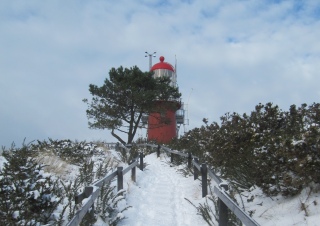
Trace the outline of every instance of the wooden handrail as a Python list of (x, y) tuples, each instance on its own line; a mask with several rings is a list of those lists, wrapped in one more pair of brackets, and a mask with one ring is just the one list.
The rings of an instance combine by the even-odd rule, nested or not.
[(236, 203), (226, 194), (224, 190), (214, 186), (214, 190), (215, 194), (219, 197), (220, 201), (221, 199), (225, 205), (240, 219), (242, 223), (243, 223), (247, 226), (255, 226), (259, 225), (256, 221), (251, 218), (247, 213), (240, 209)]
[[(234, 213), (241, 221), (243, 223), (248, 226), (259, 226), (259, 224), (254, 220), (236, 204), (233, 201), (226, 192), (225, 192), (228, 188), (227, 184), (223, 184), (222, 179), (218, 176), (204, 163), (200, 165), (198, 162), (197, 157), (192, 155), (189, 153), (182, 153), (164, 146), (145, 143), (147, 144), (133, 144), (139, 146), (148, 146), (153, 148), (158, 147), (158, 151), (160, 151), (160, 148), (169, 153), (171, 153), (171, 162), (174, 154), (188, 158), (188, 167), (190, 167), (189, 162), (193, 164), (194, 170), (194, 179), (198, 179), (198, 174), (201, 173), (202, 179), (202, 195), (204, 198), (207, 194), (207, 175), (215, 181), (219, 186), (219, 187), (214, 186), (214, 193), (218, 196), (219, 210), (219, 226), (226, 226), (228, 222), (228, 209)], [(135, 167), (138, 166), (138, 159), (140, 159), (140, 169), (143, 170), (143, 155), (141, 152), (139, 157), (138, 157), (125, 169), (118, 168), (118, 170), (112, 173), (101, 179), (93, 184), (90, 188), (86, 187), (85, 192), (76, 197), (81, 197), (81, 202), (83, 198), (88, 198), (88, 192), (93, 191), (93, 188), (96, 188), (92, 194), (89, 194), (89, 199), (82, 208), (76, 214), (72, 219), (66, 226), (75, 226), (79, 224), (84, 216), (92, 205), (99, 194), (102, 184), (108, 182), (120, 174), (120, 179), (125, 174), (131, 170), (135, 173)], [(119, 144), (125, 149), (129, 150), (125, 145)], [(119, 188), (119, 182), (118, 184), (118, 190), (122, 189), (121, 182)], [(132, 175), (132, 180), (133, 178), (135, 182), (135, 175)], [(132, 146), (131, 144), (126, 146)]]
[(88, 200), (69, 222), (66, 226), (75, 226), (80, 224), (83, 218), (88, 211), (93, 205), (95, 200), (96, 200), (100, 193), (101, 186), (105, 183), (109, 182), (110, 181), (117, 176), (118, 187), (118, 191), (123, 189), (123, 175), (124, 175), (132, 169), (132, 173), (131, 177), (134, 182), (136, 178), (135, 171), (136, 173), (135, 167), (139, 165), (138, 159), (140, 159), (140, 166), (142, 171), (143, 169), (143, 155), (141, 152), (139, 156), (128, 166), (124, 170), (123, 167), (118, 167), (117, 170), (108, 175), (101, 179), (95, 182), (90, 186), (85, 187), (84, 192), (76, 196), (75, 199), (76, 204), (80, 203), (86, 198), (88, 198)]
[(100, 188), (97, 188), (91, 195), (90, 199), (86, 202), (84, 206), (80, 209), (66, 226), (76, 226), (80, 224), (83, 218), (86, 214), (90, 208), (93, 204), (95, 200), (98, 196), (100, 192)]
[(197, 161), (198, 160), (194, 159), (193, 158), (192, 163), (194, 166), (195, 167), (200, 171), (201, 169), (201, 167), (199, 163), (195, 161)]
[(208, 173), (211, 178), (219, 185), (223, 182), (220, 177), (219, 177), (210, 169), (208, 169)]
[(117, 171), (115, 171), (105, 177), (99, 180), (94, 183), (93, 182), (93, 186), (101, 187), (103, 183), (106, 183), (110, 181), (116, 176), (117, 176)]
[[(197, 179), (200, 171), (202, 175), (202, 195), (204, 198), (207, 194), (207, 174), (219, 185), (219, 188), (214, 185), (214, 193), (218, 196), (219, 210), (219, 226), (227, 226), (228, 222), (228, 209), (234, 213), (241, 221), (243, 223), (248, 226), (259, 226), (259, 224), (254, 220), (237, 205), (230, 198), (225, 192), (228, 188), (228, 185), (223, 183), (222, 179), (218, 176), (210, 169), (209, 169), (204, 162), (201, 166), (198, 162), (198, 158), (192, 155), (192, 164), (194, 167), (194, 179)], [(179, 155), (183, 157), (189, 157), (190, 159), (190, 154), (181, 153), (175, 150), (171, 150), (171, 149), (167, 147), (161, 146), (161, 149), (165, 150), (165, 151), (170, 153)], [(172, 155), (171, 158), (172, 161)]]
[(127, 168), (123, 170), (123, 174), (125, 174), (133, 168), (137, 166), (139, 164), (138, 161), (135, 160), (134, 162), (130, 164)]

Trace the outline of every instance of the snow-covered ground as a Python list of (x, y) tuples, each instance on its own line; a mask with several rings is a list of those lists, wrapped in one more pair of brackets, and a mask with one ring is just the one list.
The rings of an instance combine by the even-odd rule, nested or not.
[[(179, 172), (177, 167), (173, 167), (168, 164), (169, 159), (164, 156), (157, 158), (155, 153), (145, 157), (145, 161), (148, 165), (145, 171), (137, 170), (137, 182), (133, 183), (130, 179), (130, 174), (126, 174), (126, 186), (128, 190), (127, 198), (127, 204), (133, 207), (124, 212), (126, 219), (119, 223), (120, 226), (141, 226), (152, 225), (159, 226), (164, 225), (168, 226), (185, 225), (207, 225), (201, 216), (197, 215), (197, 211), (185, 198), (189, 200), (197, 206), (200, 203), (204, 203), (206, 199), (201, 197), (201, 189), (199, 180), (194, 181), (192, 176), (186, 177)], [(242, 200), (238, 197), (238, 202), (244, 204), (246, 212), (253, 211), (253, 217), (260, 225), (267, 226), (286, 226), (299, 225), (320, 226), (320, 190), (319, 186), (314, 186), (313, 191), (309, 193), (310, 189), (305, 189), (299, 196), (288, 198), (280, 196), (272, 197), (265, 196), (259, 188), (252, 189), (252, 191), (242, 194)]]
[[(284, 197), (280, 195), (271, 197), (268, 197), (258, 188), (253, 189), (251, 192), (246, 192), (242, 194), (243, 199), (245, 206), (246, 212), (253, 211), (253, 217), (260, 225), (267, 226), (290, 226), (297, 225), (320, 226), (320, 190), (319, 185), (313, 187), (313, 191), (311, 193), (309, 188), (304, 189), (299, 196), (293, 197)], [(238, 202), (241, 203), (241, 202), (238, 195)], [(250, 199), (253, 198), (252, 202)], [(248, 199), (250, 200), (248, 203)]]
[[(120, 203), (124, 207), (128, 205), (132, 207), (122, 213), (125, 218), (117, 225), (122, 226), (159, 226), (164, 225), (169, 226), (208, 225), (197, 212), (196, 208), (189, 203), (186, 198), (196, 206), (205, 202), (205, 198), (202, 198), (201, 185), (199, 180), (194, 181), (192, 176), (187, 177), (182, 174), (179, 167), (173, 166), (169, 163), (170, 159), (163, 154), (158, 159), (154, 153), (145, 157), (144, 162), (148, 163), (144, 171), (137, 170), (137, 175), (136, 182), (131, 182), (131, 172), (127, 173), (124, 177), (124, 187), (127, 191), (125, 203)], [(251, 212), (254, 219), (262, 226), (288, 226), (297, 225), (320, 226), (320, 185), (313, 185), (311, 190), (308, 188), (304, 189), (301, 194), (295, 197), (284, 197), (280, 196), (266, 197), (259, 188), (253, 188), (249, 191), (236, 196), (237, 200), (241, 207), (244, 206), (247, 212)], [(78, 169), (72, 165), (63, 166), (65, 172), (62, 176), (66, 177), (71, 180), (76, 176)], [(105, 157), (106, 158), (117, 155), (114, 150), (109, 150)], [(0, 157), (0, 170), (6, 161), (1, 155)], [(106, 225), (100, 219), (94, 226)], [(56, 166), (60, 164), (55, 161)]]
[(181, 173), (177, 172), (177, 167), (171, 167), (168, 163), (169, 159), (167, 159), (162, 155), (159, 159), (155, 153), (146, 156), (144, 160), (148, 165), (144, 171), (138, 170), (136, 183), (130, 182), (130, 172), (126, 176), (128, 193), (127, 196), (127, 204), (133, 207), (124, 212), (126, 218), (118, 224), (121, 226), (163, 226), (169, 226), (206, 225), (202, 218), (198, 215), (196, 210), (185, 198), (197, 205), (202, 198), (201, 193), (200, 180), (193, 181), (193, 177), (184, 177)]

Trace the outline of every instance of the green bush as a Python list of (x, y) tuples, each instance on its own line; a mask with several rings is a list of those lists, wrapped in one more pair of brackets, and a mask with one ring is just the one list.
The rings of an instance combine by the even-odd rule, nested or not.
[(234, 113), (232, 114), (228, 113), (221, 117), (221, 121), (220, 125), (214, 121), (210, 126), (205, 119), (205, 125), (200, 128), (196, 128), (191, 130), (179, 139), (173, 142), (174, 146), (181, 150), (186, 149), (200, 158), (200, 161), (205, 161), (215, 169), (222, 177), (231, 181), (243, 189), (247, 189), (254, 185), (260, 186), (266, 194), (271, 195), (281, 194), (286, 196), (298, 194), (302, 189), (308, 186), (310, 182), (320, 183), (320, 151), (319, 147), (320, 135), (320, 104), (315, 103), (309, 106), (303, 104), (298, 108), (293, 104), (288, 111), (283, 111), (271, 103), (257, 105), (250, 115), (245, 114), (241, 115)]
[(85, 141), (72, 141), (68, 139), (62, 140), (53, 140), (49, 138), (49, 141), (37, 141), (37, 144), (32, 144), (32, 149), (40, 151), (52, 151), (55, 155), (68, 162), (79, 166), (83, 164), (90, 158), (95, 154), (96, 155), (102, 154), (102, 150), (98, 148), (98, 146), (92, 142), (88, 143)]
[(22, 148), (12, 148), (9, 150), (4, 150), (3, 155), (7, 161), (4, 166), (0, 171), (0, 221), (6, 225), (40, 225), (51, 224), (56, 221), (54, 213), (57, 207), (61, 202), (63, 198), (59, 184), (57, 179), (43, 172), (43, 165), (38, 165), (32, 156), (34, 156), (34, 151), (24, 144)]
[[(105, 159), (102, 155), (101, 150), (97, 148), (95, 144), (83, 142), (73, 142), (69, 140), (56, 141), (50, 140), (35, 144), (23, 145), (21, 149), (13, 147), (9, 150), (3, 149), (3, 157), (7, 160), (0, 169), (0, 216), (1, 224), (6, 225), (65, 225), (66, 222), (70, 221), (80, 207), (81, 209), (81, 204), (75, 204), (75, 196), (81, 193), (85, 187), (91, 184), (105, 176), (110, 172), (114, 170), (114, 164), (111, 159)], [(95, 203), (95, 210), (93, 219), (87, 214), (83, 220), (82, 225), (92, 225), (96, 220), (99, 217), (111, 225), (116, 225), (122, 218), (122, 214), (128, 207), (119, 208), (117, 204), (123, 200), (125, 191), (116, 192), (115, 187), (108, 183), (101, 188), (100, 197)], [(74, 181), (62, 181), (43, 171), (44, 165), (37, 163), (37, 156), (52, 150), (58, 156), (74, 164), (79, 166), (79, 173)]]

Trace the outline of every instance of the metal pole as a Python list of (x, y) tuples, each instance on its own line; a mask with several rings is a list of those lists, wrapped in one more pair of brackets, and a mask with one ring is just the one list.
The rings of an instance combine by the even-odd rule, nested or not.
[(149, 71), (151, 71), (152, 65), (152, 57), (155, 57), (156, 52), (155, 52), (151, 54), (146, 51), (145, 53), (146, 53), (145, 57), (149, 57)]

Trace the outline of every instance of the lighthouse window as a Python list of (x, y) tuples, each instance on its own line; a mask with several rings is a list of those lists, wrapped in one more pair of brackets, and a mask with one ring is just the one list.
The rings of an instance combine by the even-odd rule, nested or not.
[(169, 70), (163, 69), (159, 69), (154, 71), (154, 76), (155, 78), (167, 76), (166, 77), (172, 78), (172, 76), (173, 72)]
[(174, 72), (170, 70), (164, 69), (158, 69), (154, 71), (154, 78), (165, 77), (169, 77), (171, 80), (171, 86), (175, 86), (176, 84), (176, 79), (174, 77)]

